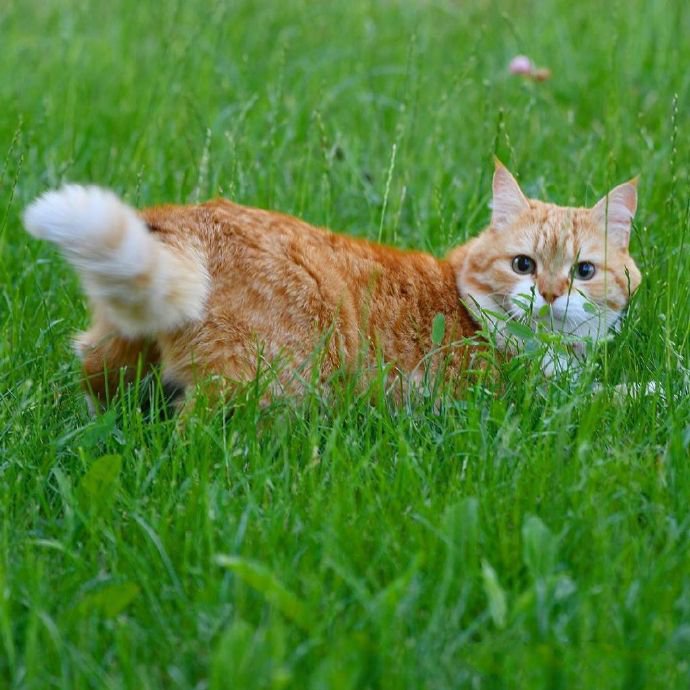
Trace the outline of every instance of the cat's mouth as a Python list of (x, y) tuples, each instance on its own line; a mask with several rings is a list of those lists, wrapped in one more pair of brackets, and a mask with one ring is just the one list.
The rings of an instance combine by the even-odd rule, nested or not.
[(574, 299), (560, 298), (551, 303), (547, 303), (543, 299), (520, 294), (516, 295), (506, 295), (501, 306), (511, 316), (515, 318), (521, 318), (541, 323), (557, 322), (562, 323), (578, 323), (589, 318), (597, 318), (600, 310), (597, 306), (588, 302), (584, 306)]
[(585, 312), (575, 304), (570, 302), (549, 304), (544, 302), (540, 304), (533, 300), (528, 302), (521, 297), (507, 297), (503, 305), (505, 310), (510, 318), (528, 323), (535, 329), (544, 329), (556, 332), (567, 333), (575, 333), (584, 322), (598, 320), (598, 316), (594, 312), (590, 313)]
[[(519, 322), (527, 326), (534, 332), (549, 332), (555, 334), (561, 334), (570, 342), (575, 343), (588, 338), (598, 339), (608, 330), (607, 319), (602, 307), (576, 298), (559, 299), (552, 303), (546, 303), (543, 299), (532, 294), (527, 295), (523, 294), (509, 293), (505, 294), (494, 294), (492, 301), (494, 306), (485, 313), (490, 321), (494, 321), (501, 331), (505, 328), (495, 321)], [(503, 319), (499, 314), (506, 314)]]

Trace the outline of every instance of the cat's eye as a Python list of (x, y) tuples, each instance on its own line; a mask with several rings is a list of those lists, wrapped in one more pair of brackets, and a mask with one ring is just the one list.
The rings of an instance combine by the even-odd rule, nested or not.
[(581, 280), (590, 280), (594, 275), (596, 270), (594, 264), (590, 262), (585, 261), (583, 262), (579, 262), (575, 267), (575, 277)]
[(536, 264), (533, 259), (525, 255), (517, 255), (512, 261), (512, 267), (515, 272), (522, 275), (534, 274), (536, 270)]

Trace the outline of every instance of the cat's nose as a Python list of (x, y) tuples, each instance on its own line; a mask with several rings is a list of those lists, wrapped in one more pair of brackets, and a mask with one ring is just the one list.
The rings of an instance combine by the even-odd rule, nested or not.
[(567, 290), (567, 280), (560, 280), (555, 277), (541, 276), (537, 281), (537, 287), (541, 295), (547, 304), (553, 304), (555, 300), (564, 294)]

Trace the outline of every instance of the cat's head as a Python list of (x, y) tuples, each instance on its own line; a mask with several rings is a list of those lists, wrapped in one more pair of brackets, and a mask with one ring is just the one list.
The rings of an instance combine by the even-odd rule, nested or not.
[[(617, 186), (591, 208), (563, 207), (526, 198), (511, 173), (497, 161), (493, 182), (492, 214), (490, 227), (450, 257), (457, 274), (457, 283), (462, 299), (477, 319), (483, 310), (496, 325), (498, 336), (505, 332), (506, 319), (517, 319), (571, 336), (575, 342), (600, 338), (618, 322), (632, 294), (638, 287), (641, 279), (640, 272), (628, 252), (631, 224), (637, 205), (636, 179)], [(492, 319), (491, 313), (504, 316)]]

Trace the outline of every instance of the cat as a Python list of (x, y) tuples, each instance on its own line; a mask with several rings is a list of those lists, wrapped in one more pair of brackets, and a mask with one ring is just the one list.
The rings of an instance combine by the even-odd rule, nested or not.
[[(280, 213), (245, 207), (220, 199), (197, 205), (162, 205), (137, 212), (105, 188), (71, 185), (44, 194), (27, 207), (23, 219), (29, 234), (56, 243), (80, 276), (93, 316), (92, 326), (74, 340), (89, 392), (97, 407), (102, 407), (118, 388), (150, 368), (160, 366), (165, 384), (184, 392), (202, 379), (215, 381), (221, 391), (232, 390), (233, 384), (252, 380), (260, 367), (282, 362), (277, 379), (284, 390), (294, 390), (298, 373), (319, 345), (323, 346), (317, 366), (322, 380), (339, 369), (355, 369), (383, 358), (393, 373), (415, 380), (439, 363), (429, 353), (443, 351), (444, 377), (462, 380), (474, 349), (482, 346), (478, 333), (488, 317), (501, 344), (509, 343), (510, 321), (521, 320), (532, 327), (562, 332), (575, 341), (574, 355), (615, 327), (642, 278), (627, 249), (637, 202), (636, 179), (615, 187), (592, 208), (569, 208), (526, 198), (512, 174), (496, 160), (489, 227), (441, 260), (422, 252), (402, 250), (334, 233)], [(431, 331), (442, 315), (442, 342)]]

